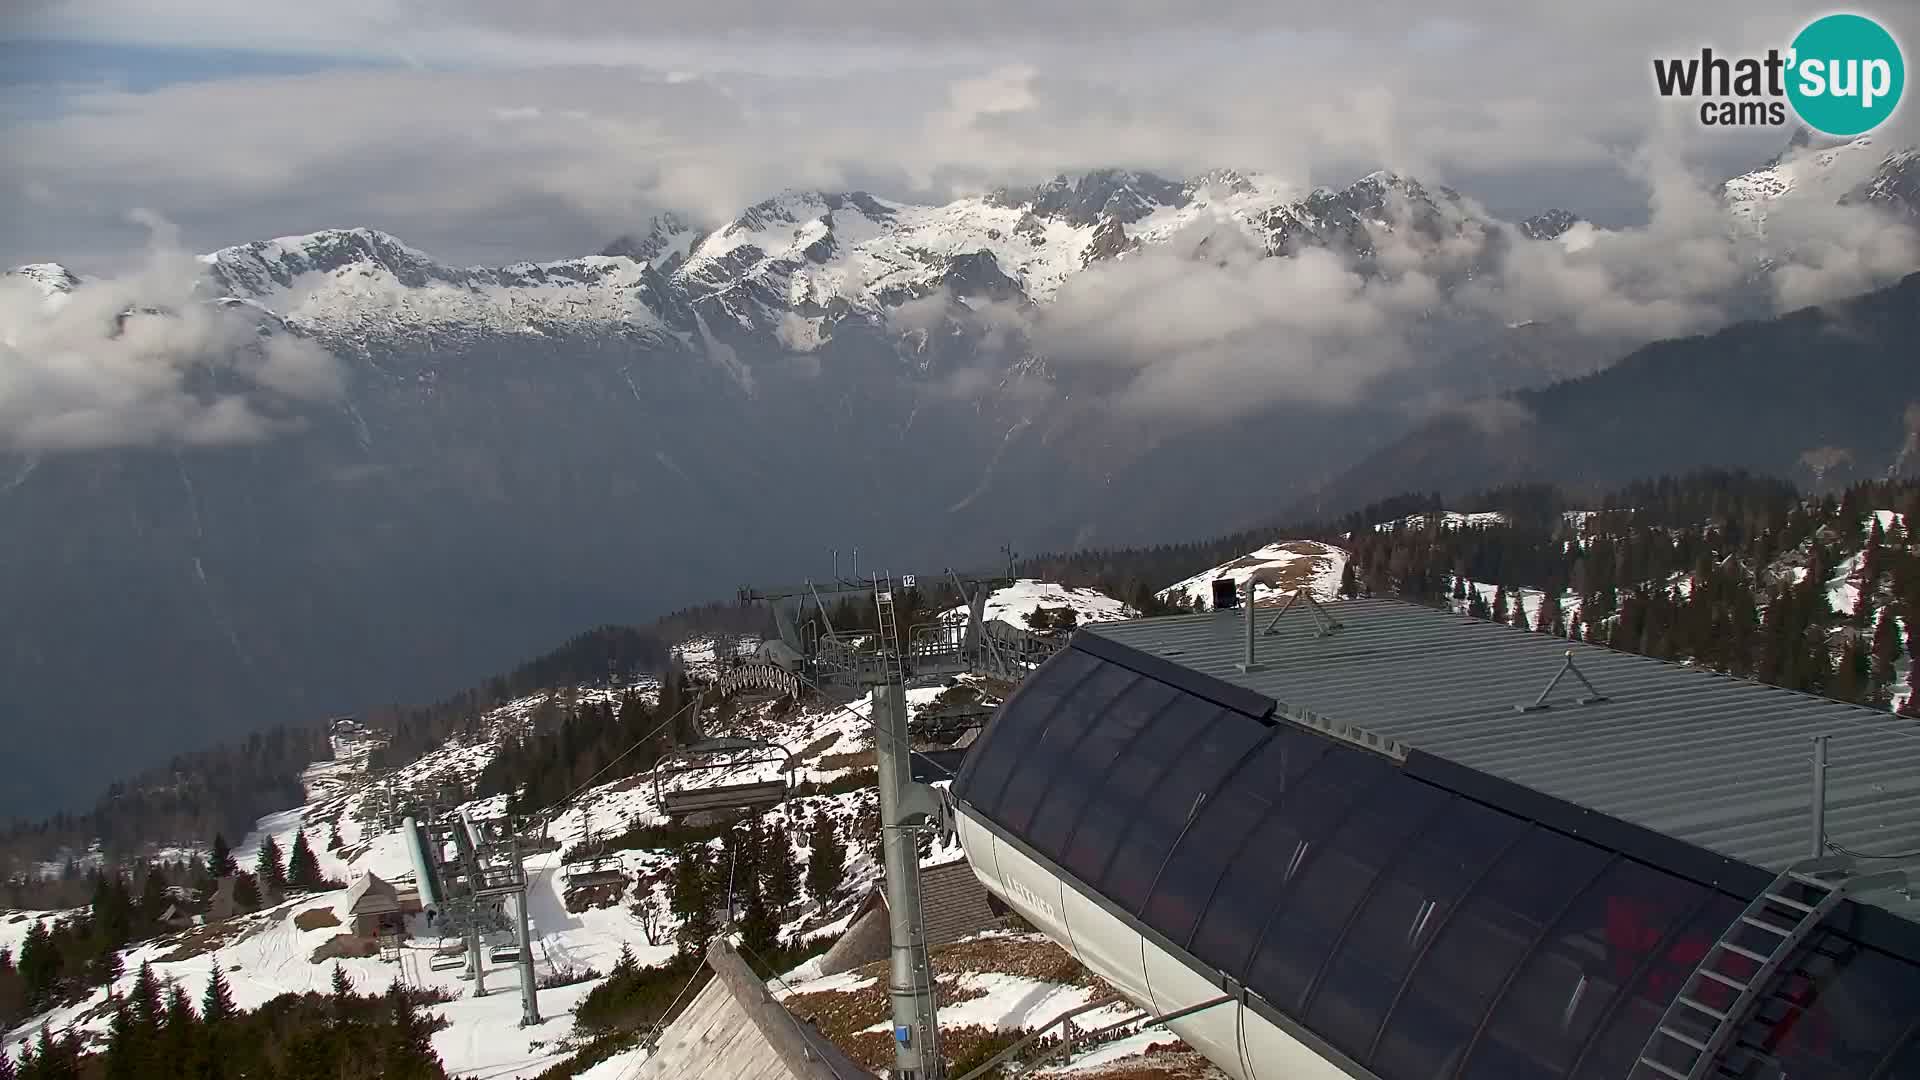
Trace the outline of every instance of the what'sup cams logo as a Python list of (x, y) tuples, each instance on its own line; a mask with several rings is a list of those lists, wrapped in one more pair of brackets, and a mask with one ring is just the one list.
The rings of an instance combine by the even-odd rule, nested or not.
[(1700, 98), (1699, 115), (1703, 126), (1784, 126), (1790, 110), (1807, 126), (1826, 135), (1849, 137), (1869, 132), (1893, 115), (1903, 93), (1905, 71), (1901, 49), (1891, 33), (1872, 19), (1857, 14), (1831, 14), (1804, 26), (1786, 50), (1769, 49), (1764, 57), (1726, 57), (1704, 47), (1698, 56), (1653, 60), (1656, 87), (1662, 97)]

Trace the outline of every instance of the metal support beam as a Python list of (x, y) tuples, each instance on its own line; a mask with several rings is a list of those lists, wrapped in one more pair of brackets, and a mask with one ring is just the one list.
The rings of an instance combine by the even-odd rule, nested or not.
[(538, 988), (535, 975), (530, 933), (529, 904), (529, 883), (524, 871), (524, 862), (518, 836), (511, 841), (511, 854), (523, 886), (514, 896), (516, 910), (519, 952), (518, 958), (522, 988), (523, 1014), (521, 1024), (523, 1028), (537, 1025), (542, 1022), (537, 999)]
[(911, 781), (908, 724), (903, 685), (893, 680), (873, 687), (870, 718), (875, 730), (885, 882), (890, 928), (889, 996), (891, 1000), (895, 1053), (894, 1080), (940, 1080), (943, 1074), (933, 993), (934, 979), (924, 935), (916, 828), (905, 821), (909, 814), (923, 815), (921, 786)]
[(1246, 595), (1243, 605), (1245, 613), (1244, 624), (1244, 656), (1237, 669), (1244, 673), (1250, 673), (1263, 670), (1263, 665), (1256, 663), (1255, 648), (1256, 639), (1255, 622), (1255, 598), (1257, 582), (1255, 576), (1250, 576), (1247, 582)]
[(1818, 735), (1813, 737), (1813, 764), (1810, 839), (1809, 856), (1819, 858), (1826, 855), (1826, 775), (1828, 764), (1828, 751), (1829, 735)]
[(479, 904), (470, 898), (467, 902), (469, 911), (468, 942), (469, 954), (474, 986), (472, 997), (478, 998), (486, 996), (484, 973), (485, 967), (484, 942), (479, 923)]

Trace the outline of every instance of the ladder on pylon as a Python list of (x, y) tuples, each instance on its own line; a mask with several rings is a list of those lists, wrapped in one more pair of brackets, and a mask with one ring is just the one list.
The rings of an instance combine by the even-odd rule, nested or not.
[(890, 685), (903, 682), (904, 675), (898, 631), (891, 574), (873, 576), (882, 672)]
[(1702, 1080), (1712, 1072), (1771, 986), (1779, 970), (1849, 892), (1905, 880), (1902, 871), (1856, 874), (1854, 860), (1843, 855), (1806, 858), (1787, 867), (1734, 919), (1684, 982), (1647, 1039), (1631, 1080)]

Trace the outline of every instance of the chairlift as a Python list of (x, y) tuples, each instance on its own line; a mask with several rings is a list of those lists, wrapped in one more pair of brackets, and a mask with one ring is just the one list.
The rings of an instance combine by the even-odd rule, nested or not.
[(461, 967), (466, 964), (467, 960), (466, 952), (464, 948), (459, 951), (450, 953), (440, 952), (431, 957), (429, 961), (429, 969), (433, 971), (445, 971)]
[(570, 890), (626, 883), (627, 877), (623, 861), (618, 854), (601, 854), (566, 866), (563, 871), (566, 889)]
[(490, 952), (490, 961), (497, 965), (517, 964), (520, 959), (520, 947), (516, 944), (495, 945)]
[[(699, 812), (761, 810), (782, 804), (791, 792), (793, 753), (782, 745), (766, 740), (728, 737), (709, 739), (672, 751), (661, 758), (652, 772), (656, 801), (667, 818), (678, 819)], [(666, 778), (693, 773), (728, 772), (770, 763), (780, 764), (780, 775), (777, 779), (668, 790), (663, 783)]]

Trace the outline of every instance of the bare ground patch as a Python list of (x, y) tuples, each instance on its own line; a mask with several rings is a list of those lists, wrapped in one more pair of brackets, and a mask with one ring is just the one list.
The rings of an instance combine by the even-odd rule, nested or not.
[(308, 931), (341, 925), (340, 920), (329, 907), (318, 907), (301, 911), (294, 916), (293, 921), (296, 928), (302, 931)]

